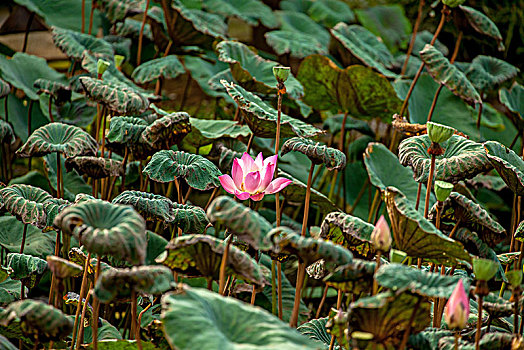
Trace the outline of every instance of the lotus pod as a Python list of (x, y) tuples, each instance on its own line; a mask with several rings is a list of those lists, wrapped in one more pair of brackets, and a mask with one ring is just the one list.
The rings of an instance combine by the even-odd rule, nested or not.
[(199, 155), (192, 154), (181, 151), (163, 150), (154, 154), (149, 162), (144, 169), (143, 173), (153, 180), (162, 183), (173, 181), (175, 177), (184, 179), (190, 187), (203, 191), (211, 189), (220, 185), (218, 177), (222, 175), (220, 171), (215, 165), (205, 158)]
[[(224, 241), (211, 236), (203, 235), (185, 235), (176, 238), (169, 243), (166, 247), (166, 253), (157, 257), (157, 262), (169, 267), (173, 270), (189, 276), (203, 276), (218, 279), (221, 261), (225, 250), (226, 244)], [(240, 278), (248, 283), (261, 287), (266, 283), (262, 271), (257, 263), (246, 253), (232, 245), (229, 248), (229, 253), (226, 266), (226, 273)]]
[(176, 112), (164, 116), (156, 120), (151, 124), (146, 127), (142, 133), (142, 139), (153, 148), (160, 149), (166, 146), (169, 147), (180, 142), (191, 130), (191, 125), (189, 121), (189, 114), (182, 112)]
[(161, 77), (171, 79), (173, 79), (180, 75), (185, 73), (184, 67), (175, 54), (166, 56), (148, 61), (135, 68), (132, 74), (133, 80), (139, 84), (147, 83)]
[(0, 142), (4, 144), (9, 144), (11, 145), (15, 143), (16, 137), (14, 132), (10, 124), (4, 120), (2, 120), (4, 119), (0, 120)]
[(0, 98), (2, 98), (6, 96), (11, 92), (11, 88), (8, 82), (4, 81), (5, 80), (0, 79)]
[(120, 260), (124, 260), (134, 264), (144, 264), (147, 245), (145, 230), (145, 221), (132, 207), (113, 204), (97, 200), (90, 200), (67, 208), (56, 217), (55, 224), (62, 229), (64, 233), (72, 235), (89, 251), (100, 256), (110, 255)]
[[(490, 170), (492, 166), (480, 144), (458, 135), (454, 135), (447, 141), (440, 145), (445, 149), (444, 154), (436, 157), (434, 179), (452, 183), (471, 178), (479, 174)], [(402, 165), (411, 167), (414, 173), (414, 177), (417, 182), (427, 183), (429, 175), (431, 157), (426, 150), (431, 146), (431, 141), (427, 135), (421, 135), (408, 138), (402, 141), (399, 146), (399, 159)]]
[(347, 293), (359, 293), (369, 291), (372, 285), (373, 275), (376, 269), (376, 262), (357, 259), (353, 259), (351, 263), (337, 267), (334, 271), (329, 272), (323, 279), (326, 284)]
[(76, 277), (80, 275), (83, 271), (83, 267), (75, 263), (71, 262), (67, 260), (53, 255), (49, 255), (51, 256), (47, 256), (47, 264), (49, 268), (56, 278), (62, 280), (69, 277)]
[(99, 157), (89, 156), (78, 156), (78, 157), (66, 159), (65, 164), (66, 170), (69, 172), (76, 169), (81, 174), (85, 174), (94, 179), (99, 179), (109, 177), (116, 177), (121, 176), (124, 172), (121, 161)]
[(268, 233), (272, 228), (271, 224), (261, 215), (231, 198), (227, 196), (220, 196), (213, 200), (208, 208), (207, 213), (210, 220), (214, 223), (218, 223), (226, 227), (242, 241), (249, 243), (254, 249), (269, 250), (271, 246), (266, 238)]
[(473, 269), (475, 276), (477, 280), (485, 281), (489, 281), (494, 277), (498, 270), (498, 264), (492, 260), (480, 258), (473, 258)]
[(0, 196), (2, 199), (0, 205), (25, 224), (31, 224), (41, 228), (45, 228), (47, 219), (43, 204), (45, 201), (52, 198), (50, 194), (40, 188), (22, 184), (16, 184), (0, 189)]
[(483, 144), (484, 146), (487, 157), (500, 176), (511, 190), (517, 195), (524, 195), (524, 161), (514, 151), (495, 141), (488, 141)]
[(468, 6), (460, 5), (459, 8), (461, 9), (467, 20), (473, 29), (480, 33), (488, 36), (494, 39), (498, 42), (498, 51), (504, 51), (503, 39), (495, 23), (492, 21), (485, 15), (483, 13)]
[(92, 55), (112, 60), (114, 52), (112, 46), (104, 40), (88, 34), (53, 26), (52, 29), (52, 35), (53, 41), (57, 47), (65, 53), (69, 57), (77, 61), (81, 61), (85, 56)]
[(74, 157), (82, 155), (92, 155), (96, 153), (98, 147), (96, 141), (86, 132), (80, 128), (75, 126), (61, 123), (49, 123), (35, 130), (29, 137), (26, 142), (16, 153), (22, 157), (37, 157), (46, 155), (52, 153), (61, 153), (68, 157)]
[(43, 274), (46, 270), (48, 266), (46, 261), (30, 255), (14, 253), (9, 253), (7, 257), (8, 262), (7, 267), (11, 269), (10, 278), (16, 280), (22, 281), (25, 286), (31, 289), (35, 286)]
[(131, 297), (131, 291), (148, 294), (161, 294), (169, 290), (174, 282), (173, 275), (170, 269), (164, 266), (141, 266), (128, 269), (112, 269), (104, 271), (99, 277), (95, 286), (95, 295), (101, 302), (106, 303), (113, 301), (115, 298), (124, 299)]
[(273, 74), (277, 80), (279, 82), (283, 83), (288, 79), (290, 72), (290, 67), (278, 66), (276, 66), (272, 68)]
[(426, 127), (427, 125), (427, 134), (429, 138), (432, 142), (440, 144), (448, 140), (457, 130), (448, 126), (437, 123), (431, 122), (427, 122)]
[(142, 5), (142, 1), (138, 0), (97, 0), (97, 5), (99, 9), (109, 20), (112, 23), (123, 21), (125, 18), (134, 16), (143, 13)]
[(446, 200), (452, 192), (454, 185), (447, 182), (437, 180), (435, 183), (435, 193), (437, 200), (437, 201), (442, 202)]
[(324, 164), (328, 170), (335, 170), (340, 171), (346, 166), (346, 157), (344, 153), (337, 149), (332, 148), (309, 139), (298, 137), (289, 138), (282, 146), (281, 151), (282, 156), (291, 151), (296, 151), (304, 154), (315, 164)]
[(39, 341), (46, 342), (52, 340), (59, 340), (65, 337), (71, 333), (73, 326), (73, 321), (59, 310), (41, 301), (28, 299), (19, 301), (8, 304), (8, 307), (0, 312), (0, 325), (7, 327), (13, 322), (20, 322), (21, 329), (24, 334), (31, 336), (38, 337)]
[(149, 106), (149, 100), (139, 92), (128, 86), (118, 83), (99, 80), (89, 77), (84, 76), (79, 78), (80, 83), (87, 96), (96, 101), (104, 105), (110, 110), (117, 114), (130, 115), (144, 113)]

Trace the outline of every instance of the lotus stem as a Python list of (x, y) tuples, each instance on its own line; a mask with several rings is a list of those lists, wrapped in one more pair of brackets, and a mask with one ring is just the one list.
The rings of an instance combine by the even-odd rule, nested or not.
[(251, 148), (254, 136), (254, 133), (251, 133), (250, 137), (248, 141), (246, 152), (249, 153), (249, 152)]
[(140, 336), (140, 324), (138, 324), (137, 319), (137, 295), (135, 290), (132, 290), (131, 295), (131, 303), (132, 301), (131, 308), (132, 321), (134, 325), (134, 327), (133, 328), (135, 332), (134, 337), (137, 343), (138, 350), (142, 350), (142, 346)]
[(480, 344), (482, 321), (482, 313), (483, 301), (483, 297), (482, 295), (478, 295), (478, 313), (477, 328), (475, 338), (475, 349), (478, 350), (480, 349)]
[[(356, 197), (354, 202), (353, 203), (347, 211), (348, 214), (352, 215), (353, 212), (365, 193), (370, 183), (369, 180), (369, 178), (366, 178), (366, 181), (360, 190)], [(345, 199), (345, 194), (344, 197)]]
[(85, 33), (85, 0), (82, 0), (81, 7), (82, 5), (81, 12), (81, 18), (82, 22), (81, 25), (81, 33)]
[[(98, 349), (98, 322), (99, 308), (100, 304), (99, 299), (95, 296), (93, 294), (93, 321), (92, 325), (93, 341), (93, 349), (96, 350)], [(97, 263), (95, 272), (95, 276), (94, 283), (96, 283), (99, 277), (100, 273), (100, 268), (101, 258), (99, 255), (97, 258)]]
[(192, 190), (192, 187), (189, 187), (186, 193), (186, 194), (183, 199), (183, 203), (181, 204), (185, 204), (188, 200), (190, 194)]
[(186, 69), (187, 79), (184, 88), (181, 103), (179, 110), (182, 111), (185, 105), (185, 104), (189, 90), (190, 90), (191, 80), (192, 80), (190, 72)]
[(60, 153), (58, 152), (56, 152), (56, 156), (57, 172), (57, 189), (56, 187), (57, 194), (57, 198), (62, 198), (61, 191), (61, 160)]
[[(215, 187), (207, 202), (204, 210), (207, 211), (208, 208), (214, 198), (218, 192), (219, 191), (219, 187)], [(168, 194), (169, 192), (169, 186), (168, 188)]]
[(162, 81), (162, 77), (160, 75), (157, 80), (155, 86), (155, 95), (160, 96), (161, 94), (162, 87), (163, 83)]
[(318, 319), (320, 316), (320, 314), (326, 299), (329, 287), (327, 284), (324, 288), (322, 297), (317, 310), (315, 319), (316, 318)]
[(34, 12), (30, 12), (30, 13), (26, 26), (25, 32), (23, 45), (22, 52), (25, 53), (27, 48), (29, 34), (32, 23), (35, 16), (35, 14)]
[(456, 331), (454, 335), (454, 349), (457, 350), (459, 349), (459, 345), (460, 335), (459, 331)]
[(96, 0), (92, 0), (90, 14), (89, 23), (88, 34), (91, 35), (92, 33), (93, 22), (94, 16), (94, 11), (96, 8)]
[[(82, 301), (86, 292), (87, 282), (87, 273), (91, 258), (91, 253), (88, 253), (84, 266), (83, 274), (79, 297), (79, 302), (77, 305), (73, 330), (71, 350), (73, 350), (77, 333), (77, 329), (80, 312)], [(83, 327), (83, 323), (81, 323), (81, 327)]]
[(277, 284), (276, 277), (276, 264), (275, 260), (272, 260), (271, 265), (271, 284), (272, 288), (271, 293), (272, 299), (271, 297), (272, 303), (272, 312), (273, 316), (278, 314), (277, 307), (276, 282)]
[(422, 184), (422, 182), (419, 182), (418, 187), (417, 193), (417, 197), (416, 202), (415, 209), (418, 210), (421, 196)]
[[(31, 126), (32, 122), (32, 112), (34, 100), (30, 100), (28, 108), (27, 122), (28, 132), (28, 139), (32, 132)], [(28, 160), (28, 172), (30, 172), (32, 167), (31, 161), (32, 163), (32, 157), (29, 157)]]
[(120, 191), (123, 192), (125, 188), (125, 183), (126, 171), (127, 163), (129, 156), (129, 150), (127, 146), (125, 146), (125, 150), (124, 157), (122, 163), (123, 173), (122, 171), (121, 182)]
[[(337, 310), (340, 310), (342, 302), (342, 292), (339, 288), (337, 296)], [(329, 350), (333, 350), (336, 338), (334, 334), (331, 337), (329, 348)]]
[(514, 301), (514, 327), (513, 332), (514, 334), (518, 334), (518, 327), (519, 323), (518, 314), (518, 306), (520, 293), (516, 290), (520, 287), (518, 287), (513, 291)]
[(376, 190), (375, 195), (372, 202), (371, 207), (368, 214), (368, 222), (372, 222), (373, 217), (373, 213), (375, 212), (380, 200), (380, 194), (379, 190)]
[[(381, 263), (381, 258), (382, 252), (379, 250), (377, 250), (376, 257), (376, 263), (374, 275), (376, 273), (380, 267)], [(373, 280), (372, 291), (371, 295), (375, 295), (376, 294), (378, 289), (378, 285), (374, 277)]]
[(305, 275), (305, 264), (300, 262), (299, 263), (297, 274), (297, 278), (295, 292), (294, 305), (292, 313), (290, 320), (290, 327), (297, 328), (299, 309), (301, 297), (301, 292), (304, 281)]
[(23, 300), (24, 298), (24, 283), (25, 282), (21, 281), (21, 288), (20, 299)]
[(143, 309), (138, 316), (138, 322), (137, 320), (139, 327), (140, 327), (143, 314), (149, 310), (152, 306), (153, 304), (156, 300), (156, 297), (155, 300)]
[(24, 226), (21, 245), (20, 252), (20, 254), (23, 254), (26, 238), (28, 225), (27, 222)]
[(54, 120), (52, 112), (52, 99), (53, 99), (51, 95), (49, 96), (48, 111), (48, 112), (50, 119), (51, 122), (54, 122)]
[(435, 165), (436, 157), (433, 153), (431, 156), (431, 162), (429, 174), (427, 184), (425, 201), (424, 218), (428, 219), (429, 207), (429, 203), (431, 192), (434, 173), (435, 169)]
[(212, 287), (213, 279), (212, 277), (208, 277), (207, 282), (207, 289), (211, 291), (212, 291)]
[(178, 203), (183, 204), (183, 199), (181, 191), (180, 184), (177, 178), (178, 177), (174, 177), (174, 182), (177, 190), (178, 202)]
[(405, 332), (404, 333), (402, 341), (400, 348), (400, 350), (402, 350), (406, 349), (406, 348), (409, 338), (411, 331), (412, 325), (415, 318), (417, 312), (420, 306), (422, 300), (423, 299), (419, 297), (414, 307), (411, 315)]
[(141, 62), (142, 45), (143, 39), (143, 34), (147, 18), (147, 13), (149, 8), (150, 2), (150, 0), (147, 0), (146, 3), (145, 11), (144, 12), (139, 35), (138, 42), (137, 57), (136, 61), (137, 61), (136, 65), (139, 66)]
[[(250, 304), (253, 305), (255, 304), (256, 294), (257, 294), (256, 289), (255, 283), (254, 285), (253, 283), (252, 289), (251, 300)], [(260, 253), (257, 251), (255, 254), (255, 260), (257, 264), (258, 264), (260, 257)]]
[(219, 278), (219, 294), (224, 295), (225, 293), (226, 270), (228, 259), (231, 242), (232, 242), (233, 238), (232, 234), (227, 238), (229, 238), (226, 244), (224, 252), (222, 256), (220, 267)]
[[(91, 282), (90, 288), (85, 299), (82, 311), (79, 328), (80, 327), (78, 335), (78, 339), (75, 348), (76, 350), (80, 349), (81, 344), (83, 344), (84, 338), (84, 323), (86, 312), (88, 305), (89, 299), (93, 293), (92, 284)], [(94, 336), (95, 333), (93, 331), (93, 339), (95, 339)]]
[[(280, 145), (281, 123), (282, 102), (285, 91), (285, 84), (277, 80), (278, 99), (277, 100), (277, 122), (275, 140), (275, 155), (279, 155)], [(277, 280), (278, 286), (277, 290), (278, 315), (281, 320), (282, 318), (282, 293), (281, 288), (282, 284), (281, 267), (280, 262), (277, 262), (278, 268)], [(281, 224), (281, 214), (282, 208), (280, 205), (279, 192), (275, 194), (276, 225), (278, 228)], [(272, 261), (272, 297), (273, 313), (275, 313), (275, 282), (274, 273), (275, 261)], [(275, 170), (278, 174), (278, 156), (276, 159)], [(253, 134), (250, 137), (250, 143), (252, 142)], [(237, 113), (241, 109), (237, 106)]]
[(281, 321), (283, 318), (283, 308), (282, 289), (282, 284), (281, 273), (282, 275), (281, 266), (281, 262), (277, 262), (277, 274), (278, 280), (277, 278), (278, 287), (277, 291), (278, 303), (278, 316)]
[(476, 126), (478, 130), (480, 127), (482, 112), (483, 108), (483, 104), (481, 102), (479, 105), (479, 110), (477, 120)]
[(420, 0), (419, 3), (417, 17), (414, 26), (412, 35), (406, 55), (406, 57), (401, 70), (401, 75), (404, 75), (406, 71), (409, 59), (413, 49), (415, 43), (418, 30), (419, 27), (422, 19), (422, 15), (423, 9), (425, 2), (425, 0)]

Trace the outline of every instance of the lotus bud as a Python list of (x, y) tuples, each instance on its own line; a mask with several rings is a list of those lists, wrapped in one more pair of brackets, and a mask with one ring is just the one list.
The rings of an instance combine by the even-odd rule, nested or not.
[(474, 258), (473, 261), (473, 270), (475, 274), (476, 279), (483, 281), (488, 281), (492, 279), (495, 275), (498, 269), (498, 265), (492, 260), (480, 258)]
[(435, 183), (435, 194), (438, 202), (443, 202), (448, 198), (452, 191), (454, 186), (450, 183), (444, 181), (440, 181), (438, 179)]
[(468, 296), (465, 291), (463, 284), (462, 279), (460, 279), (450, 297), (446, 305), (444, 313), (444, 317), (447, 324), (451, 329), (462, 329), (466, 326), (469, 316), (470, 307), (469, 306), (469, 300)]
[(290, 67), (276, 66), (274, 67), (273, 68), (273, 73), (278, 82), (281, 83), (285, 82), (288, 78), (290, 73)]
[(451, 8), (454, 8), (458, 6), (463, 4), (466, 1), (464, 0), (442, 0), (443, 4)]
[(385, 252), (389, 250), (392, 242), (392, 238), (391, 236), (390, 229), (386, 220), (383, 215), (379, 219), (371, 235), (371, 240), (375, 249), (381, 251)]
[(440, 144), (446, 141), (455, 133), (456, 129), (448, 126), (432, 122), (427, 122), (426, 127), (427, 125), (427, 133), (430, 140), (434, 143)]
[(523, 275), (522, 271), (518, 270), (512, 270), (505, 273), (506, 277), (512, 288), (516, 288), (520, 286), (522, 282)]
[(399, 263), (399, 264), (403, 262), (407, 256), (407, 253), (404, 252), (399, 250), (393, 249), (391, 249), (390, 252), (389, 256), (391, 264), (392, 263)]
[(104, 60), (99, 59), (97, 63), (97, 72), (98, 76), (104, 75), (102, 74), (109, 68), (110, 64), (110, 63)]
[(116, 55), (114, 56), (115, 62), (115, 66), (118, 68), (120, 68), (122, 64), (125, 59), (125, 57), (121, 55)]

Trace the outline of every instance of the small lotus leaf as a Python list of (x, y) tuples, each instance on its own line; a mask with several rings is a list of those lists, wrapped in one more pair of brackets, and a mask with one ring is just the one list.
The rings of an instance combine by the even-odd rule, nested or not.
[(184, 67), (175, 54), (166, 56), (148, 61), (135, 68), (132, 75), (133, 80), (140, 84), (148, 83), (160, 77), (170, 79), (176, 78), (178, 76), (185, 73)]
[(7, 265), (12, 271), (9, 277), (15, 280), (21, 280), (27, 288), (32, 288), (35, 286), (42, 275), (46, 270), (48, 266), (46, 261), (34, 256), (23, 254), (13, 253), (9, 253), (7, 257), (8, 264)]
[(135, 144), (140, 142), (142, 133), (148, 125), (147, 121), (137, 117), (113, 117), (111, 119), (108, 132), (106, 136), (107, 140), (112, 143), (124, 144), (130, 147)]
[(64, 84), (57, 82), (45, 79), (37, 79), (34, 84), (34, 87), (38, 88), (38, 94), (44, 93), (48, 94), (54, 98), (54, 103), (61, 104), (71, 100), (72, 91), (70, 87)]
[(521, 157), (517, 155), (514, 151), (495, 141), (488, 141), (483, 144), (484, 146), (487, 157), (493, 166), (510, 189), (517, 195), (524, 195), (524, 162)]
[(60, 279), (64, 279), (70, 277), (76, 277), (80, 275), (83, 271), (83, 267), (75, 263), (59, 257), (57, 256), (51, 255), (47, 257), (47, 264), (49, 267), (50, 271), (54, 274), (56, 278)]
[(299, 137), (294, 137), (289, 139), (282, 145), (281, 154), (283, 157), (287, 152), (296, 151), (302, 153), (307, 156), (315, 164), (324, 164), (328, 170), (336, 170), (340, 171), (346, 166), (346, 157), (344, 153), (339, 150), (321, 144), (310, 139)]
[(91, 35), (72, 30), (61, 28), (56, 26), (52, 28), (52, 35), (55, 45), (69, 57), (79, 61), (81, 61), (86, 55), (91, 54), (101, 58), (112, 60), (114, 53), (112, 46), (104, 40)]
[(43, 205), (45, 201), (52, 198), (50, 194), (40, 188), (22, 184), (18, 185), (17, 184), (0, 189), (1, 207), (8, 211), (24, 224), (29, 224), (34, 225), (40, 228), (45, 228), (47, 217)]
[(500, 59), (489, 56), (479, 55), (473, 59), (466, 73), (467, 77), (479, 91), (496, 91), (500, 84), (514, 78), (517, 74), (519, 70), (514, 66)]
[(503, 51), (504, 49), (503, 39), (495, 23), (492, 21), (485, 15), (483, 13), (468, 6), (460, 5), (459, 7), (462, 11), (470, 25), (478, 32), (494, 39), (498, 42), (498, 47), (499, 51)]
[(114, 177), (121, 176), (125, 170), (122, 167), (122, 162), (115, 160), (106, 158), (89, 156), (80, 156), (73, 158), (68, 158), (65, 162), (65, 167), (68, 172), (72, 171), (73, 169), (94, 179), (99, 179), (109, 177)]

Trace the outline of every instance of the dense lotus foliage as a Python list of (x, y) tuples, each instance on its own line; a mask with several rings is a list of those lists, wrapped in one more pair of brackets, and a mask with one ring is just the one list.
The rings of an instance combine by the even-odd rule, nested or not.
[(524, 349), (523, 255), (524, 251), (524, 90), (522, 85), (524, 14), (522, 1), (456, 0), (6, 0), (0, 6), (0, 349), (122, 349), (225, 350), (272, 349), (373, 350)]

